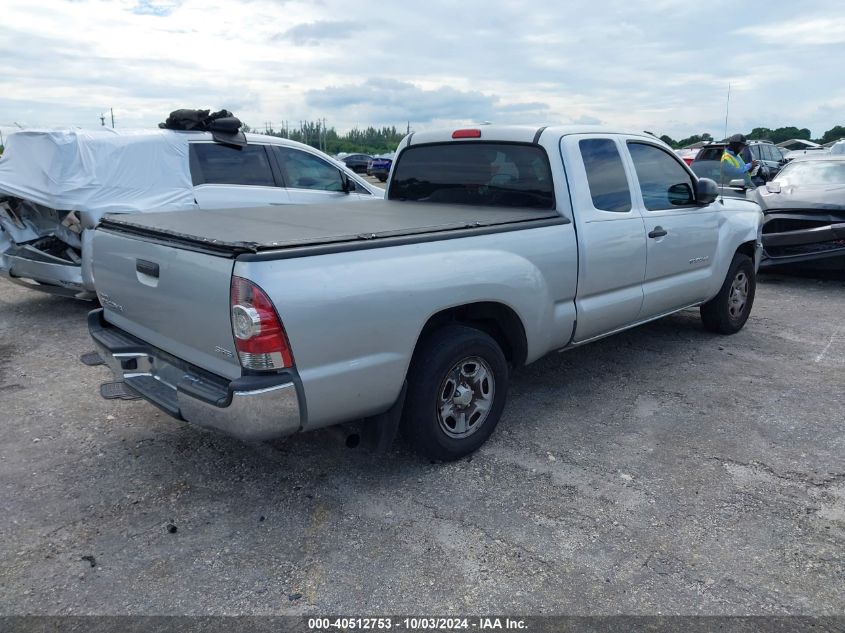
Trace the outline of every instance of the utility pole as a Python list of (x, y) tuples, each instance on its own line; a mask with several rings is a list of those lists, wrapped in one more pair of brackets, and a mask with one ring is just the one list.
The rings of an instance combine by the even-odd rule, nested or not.
[(110, 108), (111, 120), (111, 124), (113, 130), (115, 128), (115, 124), (114, 117), (113, 108)]

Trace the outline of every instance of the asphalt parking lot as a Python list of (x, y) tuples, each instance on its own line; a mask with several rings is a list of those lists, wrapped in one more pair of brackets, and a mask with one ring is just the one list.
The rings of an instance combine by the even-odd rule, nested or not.
[(383, 189), (386, 187), (386, 182), (382, 182), (375, 177), (364, 174), (358, 174), (368, 182)]
[(329, 432), (306, 434), (268, 445), (248, 445), (176, 422), (143, 401), (103, 401), (97, 386), (109, 378), (106, 368), (82, 366), (78, 356), (91, 349), (84, 320), (91, 305), (39, 294), (0, 282), (0, 571), (0, 614), (468, 614), (841, 614), (845, 608), (845, 282), (767, 275), (759, 286), (756, 306), (744, 331), (730, 338), (704, 333), (696, 311), (687, 311), (568, 353), (552, 355), (516, 373), (506, 414), (492, 439), (469, 460), (433, 465), (399, 445), (382, 457), (346, 447)]

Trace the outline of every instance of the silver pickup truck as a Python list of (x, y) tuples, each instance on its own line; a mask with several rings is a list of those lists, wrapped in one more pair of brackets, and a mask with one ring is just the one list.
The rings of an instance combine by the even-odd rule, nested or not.
[(704, 328), (729, 335), (742, 328), (751, 310), (760, 255), (761, 210), (752, 201), (717, 198), (715, 182), (697, 178), (663, 143), (651, 136), (581, 128), (486, 127), (411, 134), (399, 146), (384, 201), (346, 205), (290, 206), (283, 215), (272, 209), (236, 209), (200, 218), (201, 212), (155, 213), (106, 217), (94, 236), (94, 271), (102, 309), (91, 312), (88, 325), (99, 352), (120, 381), (174, 417), (243, 438), (262, 440), (359, 419), (376, 445), (386, 446), (399, 428), (417, 450), (430, 457), (449, 461), (477, 449), (492, 433), (503, 411), (510, 371), (555, 350), (571, 348), (692, 306), (700, 306)]

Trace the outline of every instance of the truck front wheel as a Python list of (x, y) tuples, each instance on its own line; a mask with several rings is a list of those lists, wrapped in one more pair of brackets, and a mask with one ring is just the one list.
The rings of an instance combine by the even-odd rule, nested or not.
[(450, 325), (439, 329), (424, 337), (419, 343), (409, 370), (407, 398), (403, 409), (402, 430), (405, 437), (417, 451), (430, 458), (446, 461), (455, 460), (476, 450), (489, 438), (500, 418), (504, 407), (508, 385), (508, 366), (503, 352), (494, 339), (480, 330), (460, 325)]
[(733, 334), (741, 330), (749, 316), (754, 301), (756, 286), (756, 277), (753, 263), (750, 257), (740, 253), (734, 255), (726, 278), (718, 294), (712, 299), (700, 307), (700, 313), (705, 328), (711, 331), (724, 334)]

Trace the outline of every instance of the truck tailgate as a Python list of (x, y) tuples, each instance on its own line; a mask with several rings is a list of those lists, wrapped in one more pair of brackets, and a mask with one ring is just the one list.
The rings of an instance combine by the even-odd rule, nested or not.
[(183, 250), (173, 246), (101, 229), (96, 231), (94, 239), (94, 274), (98, 295), (105, 311), (105, 320), (129, 333), (177, 357), (223, 377), (234, 379), (242, 374), (235, 352), (230, 319), (230, 288), (233, 260), (191, 250)]

